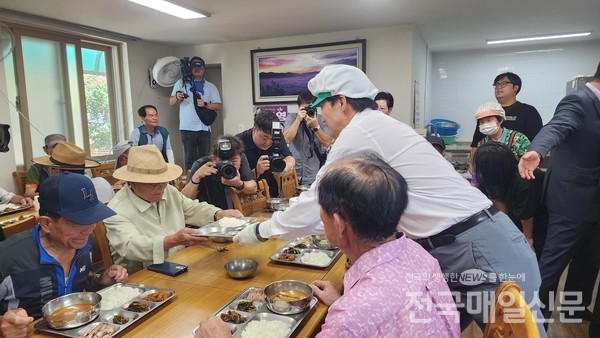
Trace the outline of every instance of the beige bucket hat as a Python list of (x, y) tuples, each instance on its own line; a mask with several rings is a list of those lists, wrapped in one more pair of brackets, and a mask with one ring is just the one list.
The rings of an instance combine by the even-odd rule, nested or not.
[(166, 163), (161, 153), (157, 147), (153, 144), (134, 147), (130, 148), (128, 156), (128, 164), (114, 171), (113, 177), (120, 180), (143, 183), (162, 183), (171, 181), (181, 176), (182, 172), (182, 168), (177, 165)]
[(76, 145), (67, 141), (59, 141), (56, 145), (51, 156), (45, 156), (34, 158), (32, 162), (39, 164), (52, 167), (58, 167), (62, 169), (68, 169), (81, 170), (100, 166), (100, 163), (94, 160), (86, 159), (86, 155), (84, 151)]

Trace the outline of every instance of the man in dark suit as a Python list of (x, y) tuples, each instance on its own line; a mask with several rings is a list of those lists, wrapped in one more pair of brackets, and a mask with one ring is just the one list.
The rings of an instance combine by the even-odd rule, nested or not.
[(572, 93), (561, 100), (551, 121), (543, 127), (534, 139), (528, 151), (519, 161), (519, 171), (522, 177), (529, 179), (533, 178), (533, 172), (547, 153), (552, 149), (552, 161), (546, 176), (545, 199), (549, 214), (549, 221), (547, 239), (540, 260), (542, 283), (540, 289), (540, 300), (547, 305), (543, 312), (547, 319), (551, 314), (554, 297), (561, 274), (572, 258), (581, 239), (592, 235), (600, 219), (600, 63), (593, 79), (582, 89)]

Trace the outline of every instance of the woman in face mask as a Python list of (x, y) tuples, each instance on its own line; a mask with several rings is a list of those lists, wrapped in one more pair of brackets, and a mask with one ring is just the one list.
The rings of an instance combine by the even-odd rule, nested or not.
[[(528, 149), (531, 143), (529, 139), (522, 133), (502, 127), (502, 123), (505, 117), (505, 111), (499, 103), (495, 102), (488, 102), (479, 106), (476, 112), (475, 117), (479, 124), (479, 131), (486, 136), (478, 143), (478, 147), (483, 144), (489, 142), (497, 142), (506, 145), (514, 154), (517, 161), (521, 158)], [(475, 148), (473, 148), (471, 162), (469, 170), (471, 174), (471, 184), (474, 186), (480, 186), (475, 172)]]
[(488, 102), (479, 106), (475, 115), (475, 116), (479, 123), (479, 129), (482, 134), (487, 135), (479, 142), (478, 146), (491, 141), (507, 145), (518, 161), (528, 149), (531, 143), (529, 139), (522, 133), (502, 127), (505, 116), (504, 110), (500, 104), (496, 102)]

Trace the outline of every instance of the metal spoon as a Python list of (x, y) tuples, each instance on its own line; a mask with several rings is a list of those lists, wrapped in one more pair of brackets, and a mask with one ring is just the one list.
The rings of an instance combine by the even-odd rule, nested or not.
[(212, 249), (213, 249), (219, 252), (222, 252), (227, 251), (229, 250), (225, 247), (214, 246), (212, 245), (201, 243), (196, 244), (202, 246)]

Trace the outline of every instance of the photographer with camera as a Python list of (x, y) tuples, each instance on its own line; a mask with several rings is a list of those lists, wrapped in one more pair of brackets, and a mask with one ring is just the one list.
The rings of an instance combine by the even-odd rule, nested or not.
[(296, 162), (296, 169), (298, 176), (299, 184), (310, 184), (314, 182), (316, 174), (321, 166), (325, 163), (326, 157), (326, 150), (330, 146), (332, 139), (327, 128), (321, 116), (317, 114), (317, 108), (309, 107), (316, 99), (309, 90), (301, 92), (298, 96), (297, 103), (299, 108), (297, 113), (289, 113), (286, 118), (284, 125), (285, 129), (283, 134)]
[(271, 197), (279, 197), (279, 192), (276, 177), (287, 174), (295, 165), (295, 160), (286, 143), (282, 133), (281, 124), (277, 116), (272, 111), (265, 111), (254, 115), (254, 127), (236, 135), (243, 143), (245, 148), (244, 153), (248, 159), (251, 168), (254, 172), (257, 181), (264, 178), (267, 180)]
[(254, 179), (254, 175), (244, 154), (244, 148), (242, 142), (237, 138), (231, 135), (223, 135), (217, 140), (217, 144), (214, 147), (213, 155), (200, 158), (193, 163), (186, 185), (182, 190), (182, 194), (191, 199), (196, 199), (207, 202), (223, 209), (233, 209), (230, 186), (235, 188), (238, 193), (251, 194), (257, 192), (257, 184)]
[(199, 158), (208, 155), (210, 151), (210, 123), (203, 122), (196, 111), (196, 107), (207, 108), (213, 111), (220, 111), (222, 107), (221, 99), (218, 90), (214, 84), (204, 79), (205, 67), (205, 61), (196, 55), (190, 59), (185, 58), (181, 60), (182, 78), (176, 82), (173, 88), (169, 103), (172, 106), (179, 104), (179, 127), (184, 148), (185, 156), (185, 169), (190, 169), (194, 161)]

